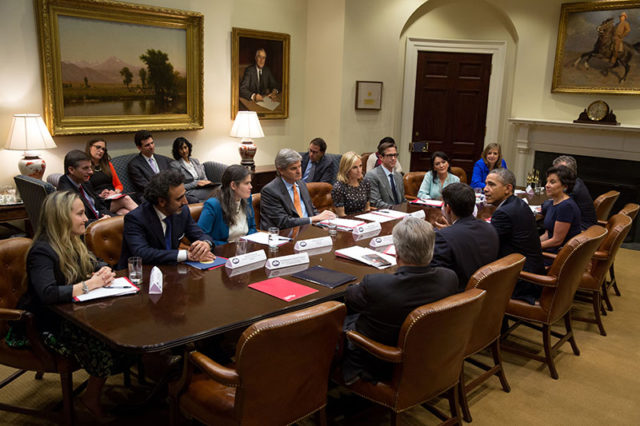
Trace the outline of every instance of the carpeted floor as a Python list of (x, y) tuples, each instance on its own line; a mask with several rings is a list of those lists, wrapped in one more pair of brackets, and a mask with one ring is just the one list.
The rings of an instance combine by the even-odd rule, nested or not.
[[(616, 270), (622, 297), (611, 296), (614, 308), (604, 319), (607, 337), (600, 336), (595, 325), (574, 322), (577, 342), (582, 354), (574, 357), (568, 344), (562, 347), (561, 353), (555, 358), (560, 380), (551, 379), (546, 367), (539, 362), (504, 353), (505, 370), (512, 389), (510, 393), (503, 392), (497, 379), (492, 379), (469, 396), (474, 425), (633, 425), (640, 424), (640, 368), (636, 357), (640, 355), (640, 289), (637, 285), (637, 275), (640, 270), (640, 252), (621, 248), (616, 261)], [(330, 425), (386, 425), (390, 419), (385, 411), (335, 387), (329, 394), (328, 417)], [(59, 398), (59, 383), (55, 375), (46, 375), (42, 381), (35, 380), (30, 372), (0, 391), (0, 402), (45, 405)], [(163, 402), (122, 415), (111, 423), (119, 425), (150, 424), (159, 425), (168, 424), (168, 408)], [(438, 420), (420, 406), (398, 416), (399, 423), (405, 425), (438, 424)], [(126, 391), (121, 388), (122, 376), (110, 378), (111, 388), (105, 392), (105, 405), (109, 408), (117, 408), (117, 401), (127, 397)], [(0, 425), (41, 425), (50, 423), (27, 416), (0, 412)], [(520, 327), (514, 334), (538, 341), (540, 336), (533, 331)], [(78, 411), (79, 424), (96, 423), (85, 413)], [(79, 384), (87, 376), (79, 371), (74, 376), (74, 381)], [(12, 370), (0, 366), (0, 378), (10, 374)], [(443, 410), (447, 409), (446, 401), (439, 401), (437, 405)], [(312, 420), (302, 421), (304, 426), (314, 424)], [(467, 367), (466, 372), (473, 375), (473, 367)], [(584, 305), (585, 309), (590, 310), (590, 305)]]

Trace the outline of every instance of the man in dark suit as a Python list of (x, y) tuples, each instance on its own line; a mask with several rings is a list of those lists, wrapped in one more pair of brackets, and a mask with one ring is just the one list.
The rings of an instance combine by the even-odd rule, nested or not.
[(405, 202), (403, 176), (394, 170), (397, 163), (398, 154), (395, 142), (388, 141), (378, 144), (378, 154), (381, 159), (381, 165), (367, 172), (365, 178), (370, 182), (370, 203), (372, 207), (381, 208), (386, 208)]
[(473, 215), (475, 204), (475, 192), (470, 186), (464, 183), (454, 183), (445, 187), (442, 192), (443, 202), (443, 213), (446, 224), (436, 232), (434, 255), (431, 265), (444, 267), (455, 271), (458, 278), (458, 291), (463, 292), (469, 279), (477, 269), (498, 259), (499, 243), (498, 234), (492, 226), (484, 221), (476, 219)]
[[(418, 307), (441, 299), (457, 292), (458, 284), (456, 274), (451, 270), (430, 265), (433, 253), (435, 236), (432, 226), (424, 220), (408, 216), (396, 225), (393, 230), (393, 238), (397, 255), (397, 271), (393, 274), (373, 274), (365, 276), (361, 283), (347, 288), (345, 299), (350, 312), (357, 312), (345, 318), (345, 330), (355, 330), (378, 342), (392, 346), (396, 346), (401, 325), (411, 311)], [(342, 367), (343, 376), (346, 383), (350, 384), (361, 378), (369, 380), (382, 380), (388, 378), (392, 366), (359, 349), (347, 339), (345, 346)]]
[(266, 50), (261, 48), (256, 51), (255, 60), (255, 64), (245, 68), (244, 74), (240, 86), (239, 95), (243, 98), (251, 100), (255, 102), (262, 101), (267, 96), (273, 98), (279, 93), (279, 85), (268, 67), (265, 66), (266, 58)]
[[(569, 195), (579, 207), (581, 214), (581, 230), (587, 230), (590, 226), (598, 224), (593, 200), (584, 182), (580, 178), (576, 178), (576, 181), (572, 190)], [(574, 157), (566, 155), (563, 155), (556, 158), (553, 162), (553, 167), (565, 166), (574, 172), (577, 177), (577, 163)]]
[[(498, 257), (503, 257), (512, 253), (520, 253), (526, 257), (523, 270), (537, 274), (544, 274), (545, 270), (540, 241), (537, 230), (535, 217), (528, 204), (513, 194), (513, 189), (515, 185), (515, 177), (512, 172), (506, 169), (492, 169), (487, 176), (484, 191), (487, 202), (498, 207), (491, 217), (491, 223), (497, 231), (500, 241), (500, 249)], [(541, 288), (537, 285), (521, 280), (515, 286), (512, 298), (523, 300), (531, 304), (535, 304), (535, 300), (541, 295)]]
[[(128, 258), (132, 256), (140, 256), (144, 264), (169, 264), (186, 261), (210, 261), (216, 259), (211, 250), (213, 243), (211, 238), (202, 231), (192, 219), (187, 203), (182, 173), (176, 170), (167, 170), (152, 177), (144, 193), (145, 202), (124, 217), (122, 252), (118, 265), (118, 269), (127, 267)], [(184, 236), (192, 242), (188, 250), (178, 250), (180, 241)]]
[(64, 164), (65, 174), (60, 179), (58, 185), (58, 190), (70, 190), (78, 194), (85, 207), (85, 213), (90, 223), (103, 217), (109, 217), (113, 215), (95, 192), (89, 180), (93, 173), (90, 156), (81, 150), (72, 150), (64, 156)]
[(168, 170), (172, 161), (170, 158), (160, 155), (155, 155), (155, 146), (151, 133), (145, 130), (140, 130), (134, 135), (134, 139), (136, 146), (139, 151), (139, 155), (133, 158), (128, 164), (128, 171), (129, 177), (135, 189), (136, 193), (134, 197), (138, 202), (142, 201), (141, 197), (152, 176), (164, 170)]
[(308, 152), (302, 155), (302, 165), (303, 176), (302, 180), (307, 183), (312, 182), (324, 182), (333, 184), (337, 172), (332, 161), (325, 156), (327, 145), (325, 141), (321, 138), (315, 138), (310, 143)]
[(289, 148), (283, 148), (277, 155), (275, 161), (278, 176), (261, 190), (260, 211), (260, 228), (265, 231), (270, 227), (276, 227), (283, 229), (295, 227), (335, 218), (335, 213), (326, 210), (318, 214), (313, 204), (305, 183), (301, 179), (301, 157), (299, 153)]

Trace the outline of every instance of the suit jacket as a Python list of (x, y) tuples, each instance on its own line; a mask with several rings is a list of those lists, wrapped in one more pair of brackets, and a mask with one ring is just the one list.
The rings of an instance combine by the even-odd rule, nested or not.
[(212, 239), (202, 231), (193, 220), (187, 206), (183, 206), (181, 210), (170, 216), (172, 232), (171, 239), (171, 250), (166, 250), (165, 241), (162, 225), (152, 205), (148, 202), (144, 202), (139, 207), (125, 215), (121, 256), (116, 269), (121, 269), (127, 267), (128, 258), (132, 256), (140, 256), (144, 264), (171, 264), (177, 262), (179, 242), (185, 236), (192, 242), (199, 240), (209, 241), (213, 244)]
[[(443, 268), (408, 266), (400, 266), (394, 274), (373, 274), (365, 276), (360, 284), (347, 287), (345, 300), (350, 312), (356, 311), (357, 315), (350, 315), (345, 322), (345, 329), (355, 330), (383, 344), (396, 346), (401, 325), (412, 310), (422, 305), (436, 301), (456, 293), (458, 285), (457, 278), (453, 271)], [(389, 365), (358, 349), (351, 345), (347, 344), (343, 361), (343, 372), (347, 381), (360, 373), (366, 378), (381, 378), (388, 374)]]
[[(203, 209), (198, 221), (198, 226), (208, 235), (212, 238), (215, 245), (220, 245), (228, 243), (229, 233), (229, 228), (223, 217), (221, 205), (217, 198), (213, 197), (204, 202)], [(248, 226), (248, 234), (252, 234), (256, 232), (255, 215), (252, 203), (251, 195), (247, 201), (247, 208), (245, 212)]]
[(593, 200), (587, 188), (582, 179), (578, 178), (577, 177), (573, 190), (570, 195), (571, 197), (579, 207), (581, 214), (581, 230), (585, 230), (591, 226), (597, 224), (597, 219)]
[[(137, 194), (138, 200), (142, 196), (145, 187), (149, 184), (149, 180), (155, 175), (155, 173), (144, 156), (141, 153), (131, 159), (127, 166), (128, 170), (129, 178)], [(154, 158), (160, 171), (167, 170), (170, 168), (171, 159), (162, 155), (154, 154)]]
[(268, 67), (264, 66), (262, 69), (262, 75), (260, 85), (258, 84), (257, 67), (255, 63), (245, 69), (243, 77), (240, 85), (240, 89), (239, 93), (240, 97), (250, 100), (252, 95), (258, 93), (262, 95), (266, 95), (272, 92), (273, 89), (279, 90), (279, 85)]
[[(333, 184), (337, 171), (335, 170), (334, 163), (325, 155), (324, 155), (316, 165), (314, 172), (312, 176), (310, 176), (310, 182), (324, 182), (328, 183)], [(301, 169), (302, 167), (303, 176), (309, 162), (309, 153), (307, 152), (302, 155)]]
[(475, 219), (472, 215), (458, 220), (452, 225), (437, 231), (433, 259), (430, 265), (444, 267), (455, 271), (458, 278), (458, 292), (464, 291), (469, 279), (477, 269), (498, 259), (499, 241), (498, 235), (494, 227), (484, 221)]
[[(381, 208), (388, 208), (396, 204), (393, 195), (390, 182), (386, 174), (386, 170), (382, 165), (367, 172), (365, 177), (370, 183), (370, 203), (372, 207)], [(405, 202), (404, 191), (404, 185), (402, 175), (399, 173), (394, 172), (393, 175), (397, 193), (400, 203)]]
[[(183, 164), (180, 160), (175, 160), (170, 163), (170, 167), (175, 169), (181, 172), (184, 176), (184, 185), (186, 190), (188, 191), (192, 189), (197, 188), (197, 181), (190, 172), (190, 171), (185, 168)], [(190, 160), (191, 163), (194, 167), (198, 175), (198, 180), (207, 180), (207, 178), (204, 167), (196, 158), (191, 157)]]
[[(265, 231), (270, 227), (276, 227), (283, 229), (309, 224), (308, 218), (300, 218), (295, 208), (288, 191), (281, 177), (276, 177), (261, 190), (260, 211), (260, 228)], [(317, 211), (313, 205), (311, 198), (305, 183), (301, 180), (297, 182), (300, 192), (301, 200), (304, 204), (309, 217), (316, 215)]]
[(111, 216), (113, 215), (103, 202), (95, 192), (90, 182), (86, 182), (81, 185), (82, 186), (87, 197), (91, 197), (95, 204), (95, 208), (100, 216), (96, 218), (90, 205), (82, 195), (77, 187), (73, 184), (71, 180), (66, 174), (60, 177), (58, 185), (59, 190), (69, 190), (75, 192), (81, 199), (85, 207), (85, 213), (90, 223), (98, 219), (104, 215)]

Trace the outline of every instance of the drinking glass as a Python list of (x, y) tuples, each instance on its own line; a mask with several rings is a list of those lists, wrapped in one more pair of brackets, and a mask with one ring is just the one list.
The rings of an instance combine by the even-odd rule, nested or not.
[(279, 240), (279, 228), (275, 227), (270, 227), (268, 230), (269, 235), (268, 238), (268, 243), (270, 251), (276, 251), (278, 250)]
[(337, 225), (335, 219), (330, 219), (328, 222), (327, 229), (328, 227), (328, 235), (332, 237), (337, 235)]
[(236, 241), (236, 251), (235, 256), (246, 254), (247, 248), (247, 244), (248, 244), (247, 240), (241, 238)]
[(136, 285), (142, 283), (142, 257), (129, 257), (128, 260), (129, 278), (132, 283)]

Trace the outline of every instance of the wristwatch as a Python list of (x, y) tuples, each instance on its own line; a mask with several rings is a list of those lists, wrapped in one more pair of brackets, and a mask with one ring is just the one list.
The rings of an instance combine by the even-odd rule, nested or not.
[(86, 283), (86, 281), (83, 281), (82, 284), (82, 290), (84, 294), (87, 294), (89, 291), (89, 289)]

